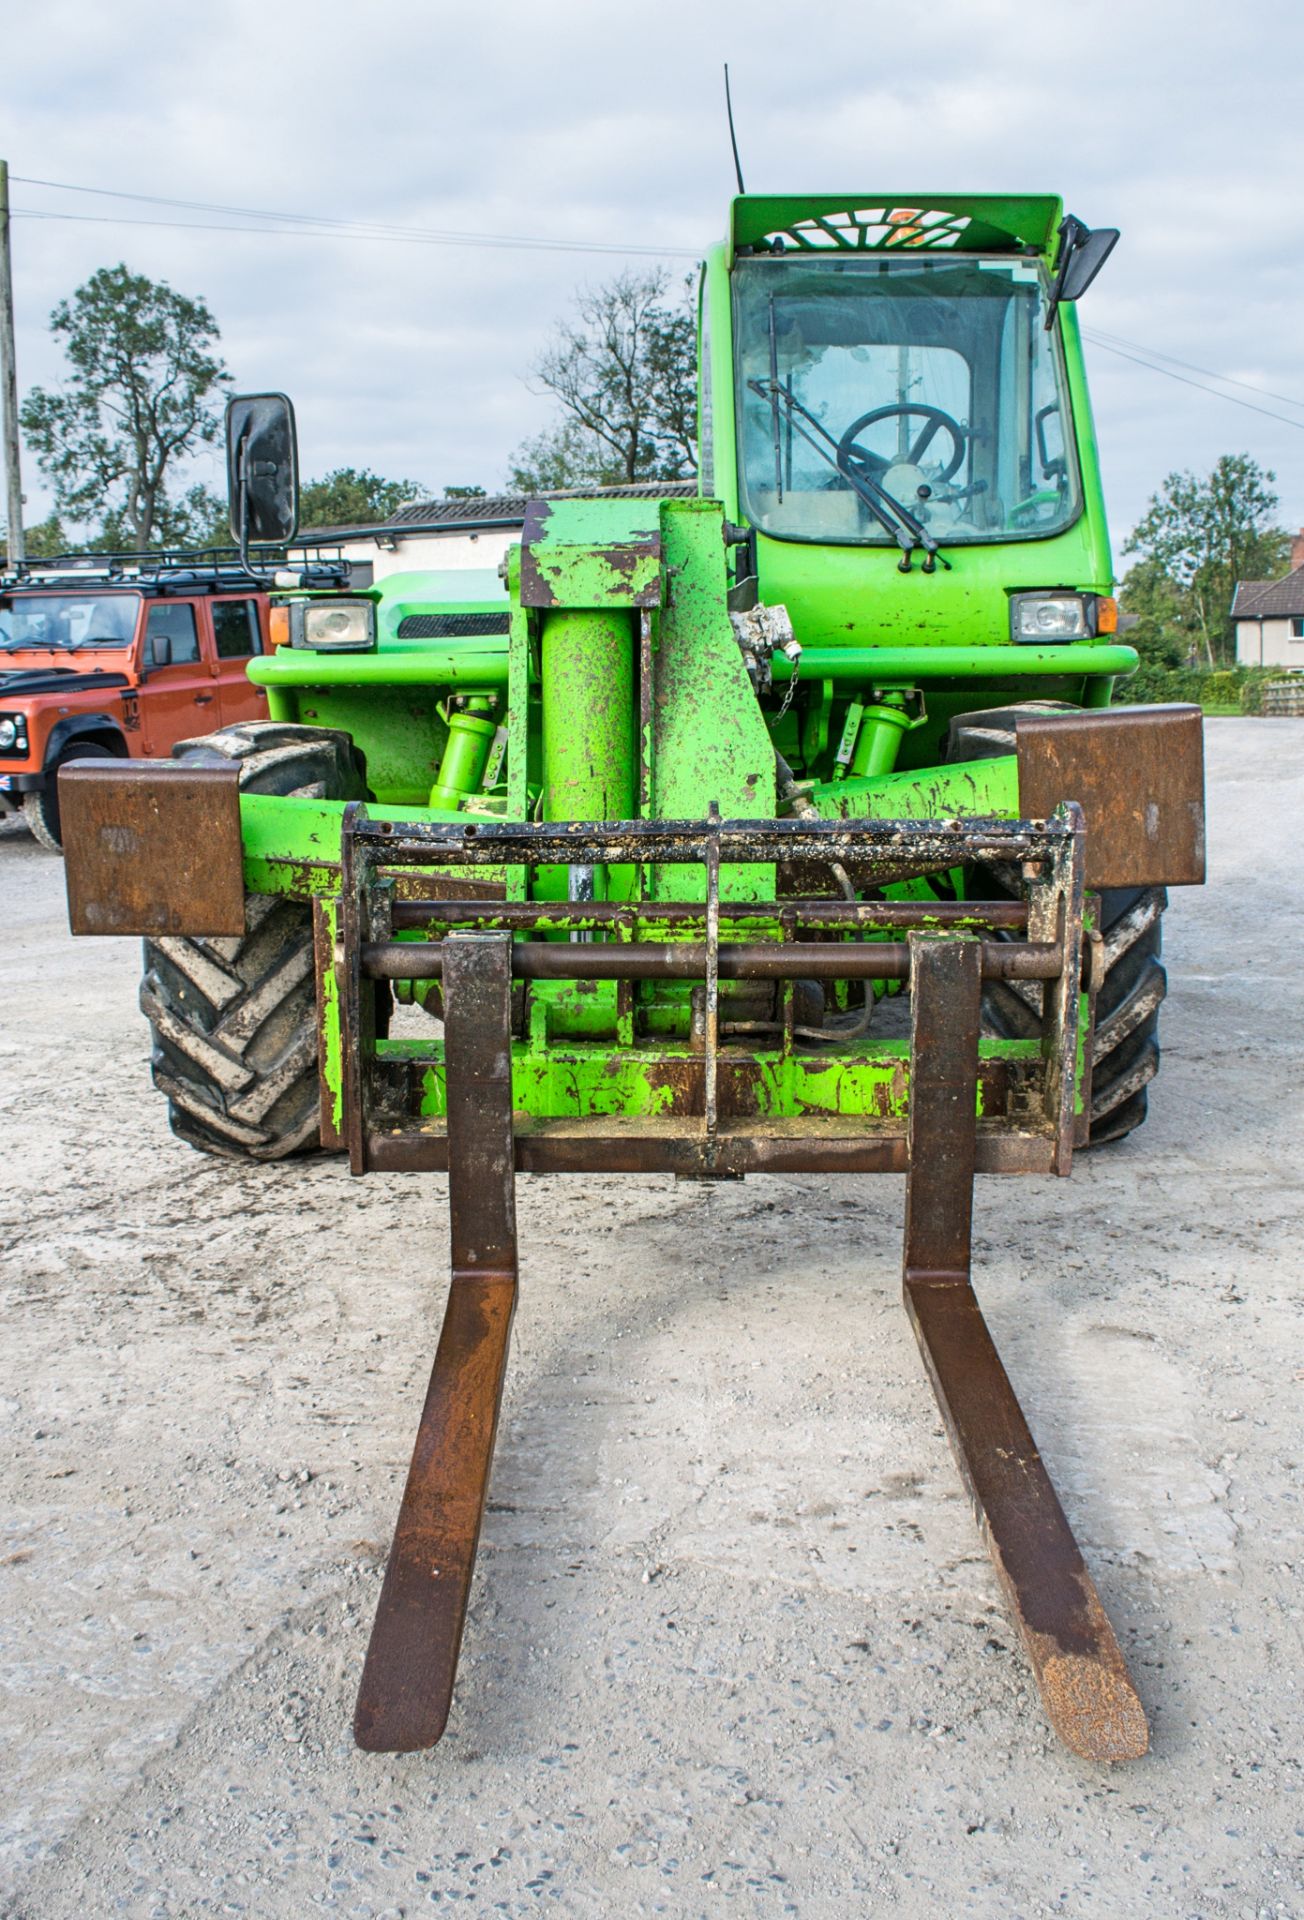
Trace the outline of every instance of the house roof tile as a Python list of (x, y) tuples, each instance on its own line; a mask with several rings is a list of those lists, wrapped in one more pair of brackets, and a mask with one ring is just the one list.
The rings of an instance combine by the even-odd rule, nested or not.
[(1234, 618), (1256, 619), (1304, 616), (1304, 566), (1300, 566), (1280, 579), (1268, 581), (1244, 581), (1236, 583), (1231, 610)]
[(521, 525), (531, 497), (554, 499), (693, 497), (697, 491), (696, 482), (654, 482), (621, 487), (557, 490), (538, 496), (519, 494), (426, 499), (405, 503), (383, 522), (340, 525), (305, 530), (297, 537), (296, 545), (397, 532), (403, 534), (424, 531), (452, 531)]

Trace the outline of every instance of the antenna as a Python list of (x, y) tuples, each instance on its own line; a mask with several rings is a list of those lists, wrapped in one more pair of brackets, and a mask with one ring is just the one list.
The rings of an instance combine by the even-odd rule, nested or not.
[(729, 130), (739, 194), (743, 195), (745, 191), (734, 125), (731, 96), (728, 64), (724, 63), (724, 72), (726, 102)]

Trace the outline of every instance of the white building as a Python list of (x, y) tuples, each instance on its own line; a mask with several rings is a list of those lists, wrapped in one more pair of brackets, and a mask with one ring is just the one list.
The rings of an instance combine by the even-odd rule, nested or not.
[[(529, 496), (518, 494), (436, 499), (407, 503), (384, 523), (307, 529), (301, 532), (292, 550), (297, 555), (306, 547), (324, 546), (341, 552), (352, 564), (352, 585), (370, 585), (390, 574), (428, 569), (496, 569), (509, 547), (519, 542)], [(693, 483), (649, 483), (635, 486), (553, 492), (539, 497), (550, 499), (587, 498), (652, 498), (695, 495)]]
[(1304, 529), (1292, 541), (1291, 571), (1276, 581), (1244, 581), (1236, 583), (1231, 610), (1236, 632), (1236, 658), (1238, 666), (1269, 666), (1304, 672)]

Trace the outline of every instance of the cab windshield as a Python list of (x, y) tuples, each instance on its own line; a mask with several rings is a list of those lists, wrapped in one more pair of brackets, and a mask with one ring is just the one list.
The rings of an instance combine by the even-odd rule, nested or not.
[(0, 603), (0, 647), (7, 651), (38, 650), (74, 651), (86, 647), (124, 647), (133, 641), (141, 597), (133, 593), (61, 594), (7, 595)]
[(814, 262), (766, 257), (738, 261), (733, 272), (743, 508), (752, 525), (778, 538), (834, 543), (890, 544), (899, 537), (896, 508), (904, 509), (941, 546), (1033, 538), (1059, 532), (1076, 517), (1080, 504), (1067, 397), (1056, 337), (1046, 330), (1043, 280), (1032, 260), (949, 256), (944, 259), (872, 257)]

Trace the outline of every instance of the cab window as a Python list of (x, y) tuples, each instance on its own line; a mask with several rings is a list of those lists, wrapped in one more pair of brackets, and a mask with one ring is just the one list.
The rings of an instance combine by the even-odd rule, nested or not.
[(217, 655), (221, 659), (245, 658), (262, 651), (256, 601), (251, 600), (214, 602), (211, 607)]
[(145, 660), (147, 665), (160, 666), (198, 662), (200, 655), (194, 607), (187, 603), (175, 604), (156, 604), (150, 608), (146, 633)]

